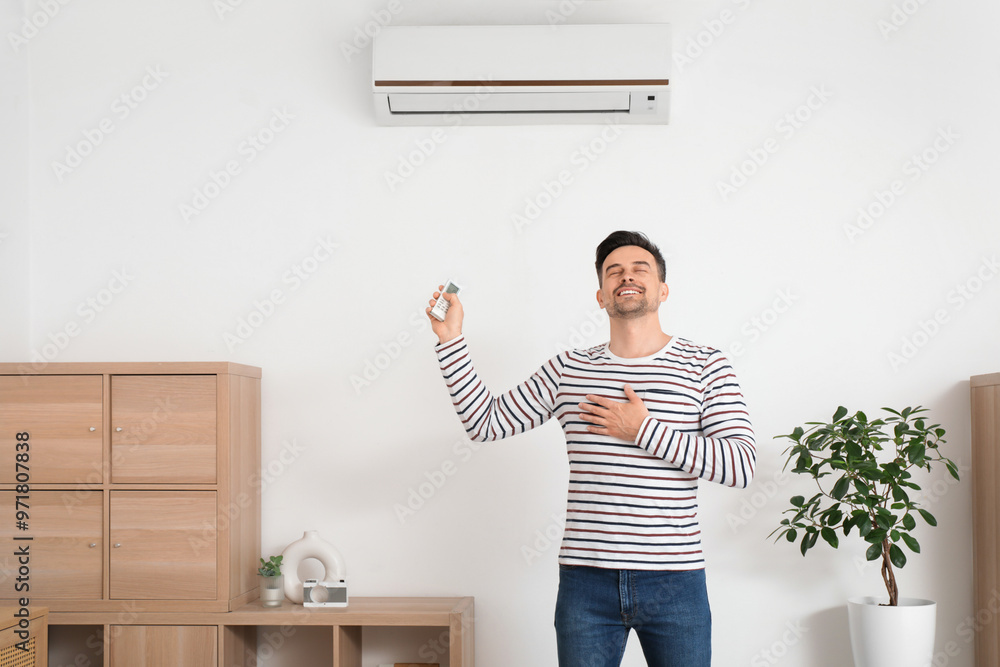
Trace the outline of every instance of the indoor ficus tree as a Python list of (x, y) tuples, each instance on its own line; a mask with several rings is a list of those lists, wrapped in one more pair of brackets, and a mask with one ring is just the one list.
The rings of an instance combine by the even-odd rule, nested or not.
[(901, 411), (883, 408), (891, 416), (870, 421), (861, 410), (850, 416), (841, 405), (830, 423), (809, 422), (806, 429), (797, 426), (791, 434), (779, 436), (793, 442), (784, 452), (788, 457), (785, 466), (793, 464), (792, 472), (809, 475), (816, 481), (819, 492), (808, 499), (800, 495), (790, 498), (792, 507), (783, 512), (791, 517), (782, 520), (780, 527), (773, 532), (793, 543), (798, 539), (803, 556), (822, 539), (834, 548), (839, 546), (838, 530), (846, 537), (854, 528), (869, 546), (866, 555), (868, 562), (882, 558), (881, 571), (889, 596), (889, 605), (896, 606), (899, 598), (893, 567), (902, 568), (908, 560), (900, 542), (913, 552), (920, 553), (920, 545), (912, 534), (917, 525), (916, 514), (933, 527), (937, 524), (935, 517), (910, 498), (909, 491), (920, 491), (920, 486), (913, 481), (912, 472), (918, 469), (931, 470), (932, 464), (943, 463), (954, 479), (960, 478), (955, 464), (938, 451), (946, 431), (937, 424), (928, 424), (921, 415), (927, 411), (923, 407), (906, 408)]

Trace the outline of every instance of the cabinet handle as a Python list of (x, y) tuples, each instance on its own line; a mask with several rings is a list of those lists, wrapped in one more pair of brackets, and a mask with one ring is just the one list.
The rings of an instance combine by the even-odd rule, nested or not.
[(92, 432), (96, 431), (96, 427), (93, 427), (93, 426), (89, 428), (90, 432)]
[(121, 432), (123, 430), (122, 427), (117, 427), (116, 430), (117, 432)]
[(121, 547), (121, 543), (115, 543), (114, 547), (116, 548), (120, 548)]
[(89, 546), (90, 548), (94, 548), (98, 545), (95, 543), (90, 543)]

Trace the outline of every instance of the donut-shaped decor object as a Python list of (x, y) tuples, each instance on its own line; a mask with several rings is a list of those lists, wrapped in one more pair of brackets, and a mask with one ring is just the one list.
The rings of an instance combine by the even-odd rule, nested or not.
[(288, 545), (283, 552), (282, 571), (285, 579), (284, 586), (286, 598), (295, 603), (303, 604), (303, 584), (298, 575), (298, 566), (304, 559), (313, 558), (318, 560), (323, 564), (325, 571), (320, 581), (337, 580), (346, 578), (346, 572), (342, 557), (333, 545), (320, 538), (317, 531), (305, 531), (302, 538)]

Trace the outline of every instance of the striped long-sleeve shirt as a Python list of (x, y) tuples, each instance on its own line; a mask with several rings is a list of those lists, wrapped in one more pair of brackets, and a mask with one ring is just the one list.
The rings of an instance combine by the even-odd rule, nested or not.
[[(642, 570), (690, 570), (704, 568), (697, 508), (698, 479), (740, 488), (746, 487), (754, 475), (755, 439), (741, 391), (728, 360), (717, 350), (675, 337), (661, 350), (646, 358), (620, 358), (611, 353), (607, 344), (584, 350), (569, 350), (552, 358), (527, 380), (504, 394), (493, 395), (478, 377), (463, 336), (436, 346), (440, 366), (457, 412), (471, 440), (490, 441), (522, 433), (556, 416), (564, 430), (570, 467), (565, 528), (559, 556), (559, 564)], [(578, 404), (590, 393), (625, 401), (624, 384), (631, 385), (649, 411), (634, 442), (588, 432)]]

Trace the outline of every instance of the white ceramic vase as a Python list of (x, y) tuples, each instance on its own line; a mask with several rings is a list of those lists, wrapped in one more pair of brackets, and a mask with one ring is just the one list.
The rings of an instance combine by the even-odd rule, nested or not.
[(303, 601), (303, 584), (298, 575), (298, 567), (302, 560), (309, 558), (314, 558), (320, 561), (325, 569), (325, 573), (321, 580), (337, 580), (345, 578), (346, 574), (343, 560), (334, 546), (320, 537), (317, 531), (306, 531), (301, 539), (289, 544), (283, 552), (282, 568), (285, 581), (285, 596), (291, 601), (301, 605)]
[(896, 607), (879, 605), (884, 600), (874, 597), (859, 597), (848, 600), (849, 627), (855, 667), (926, 667), (932, 664), (935, 637), (936, 603), (932, 601), (912, 598), (900, 598)]

